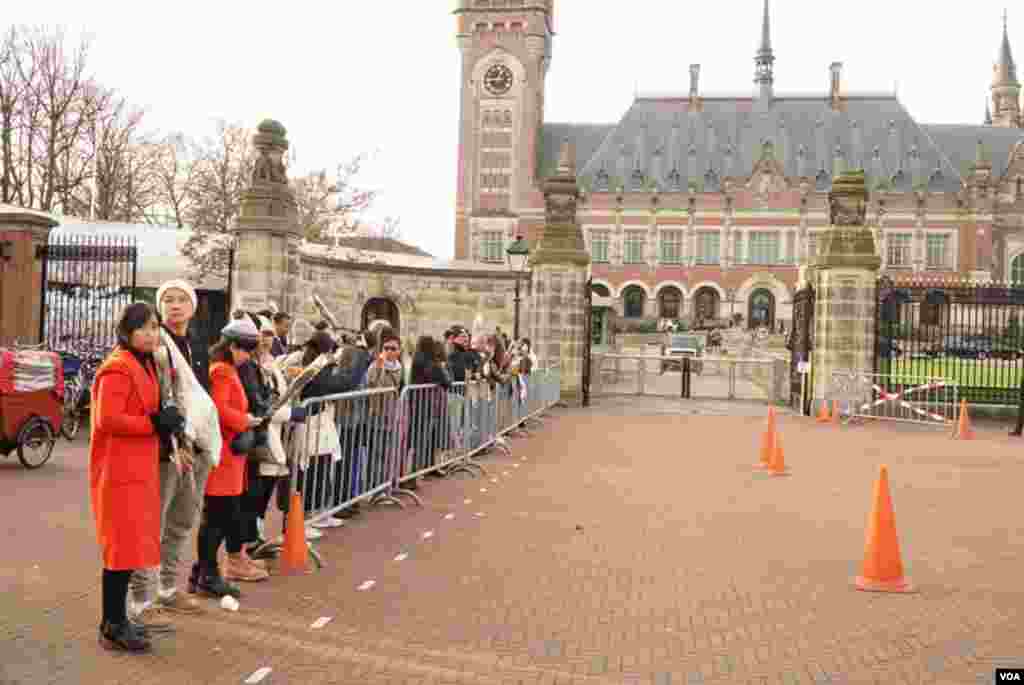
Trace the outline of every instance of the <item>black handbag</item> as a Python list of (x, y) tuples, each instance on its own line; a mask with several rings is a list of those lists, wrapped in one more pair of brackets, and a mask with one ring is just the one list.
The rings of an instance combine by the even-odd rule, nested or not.
[(236, 455), (245, 456), (247, 460), (259, 463), (273, 461), (269, 446), (269, 438), (267, 426), (261, 426), (244, 431), (234, 437), (230, 444), (231, 451)]

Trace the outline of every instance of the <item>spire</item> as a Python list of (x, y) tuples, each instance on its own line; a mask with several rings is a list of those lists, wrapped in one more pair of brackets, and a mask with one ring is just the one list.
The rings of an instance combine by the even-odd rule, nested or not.
[(764, 3), (761, 44), (759, 49), (759, 53), (771, 53), (770, 28), (769, 0), (765, 0)]
[(775, 60), (770, 41), (770, 23), (769, 0), (764, 0), (764, 9), (760, 44), (755, 56), (755, 76), (754, 83), (759, 86), (761, 97), (767, 99), (772, 98), (773, 84), (773, 64)]
[(984, 125), (992, 125), (993, 122), (991, 112), (990, 106), (988, 101), (986, 98), (985, 110)]
[(1018, 85), (1016, 74), (1015, 65), (1012, 55), (1008, 36), (1007, 17), (1006, 11), (1004, 9), (1003, 20), (1003, 31), (998, 60), (995, 70), (993, 86)]

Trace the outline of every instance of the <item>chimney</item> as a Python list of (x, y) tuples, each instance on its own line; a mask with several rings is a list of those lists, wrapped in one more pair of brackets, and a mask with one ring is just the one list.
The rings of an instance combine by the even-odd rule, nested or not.
[(830, 99), (833, 109), (838, 108), (840, 99), (842, 62), (833, 62), (830, 66), (831, 79), (830, 92)]
[(699, 86), (700, 64), (691, 64), (689, 68), (690, 74), (690, 87), (689, 96), (691, 100), (697, 100), (699, 93)]

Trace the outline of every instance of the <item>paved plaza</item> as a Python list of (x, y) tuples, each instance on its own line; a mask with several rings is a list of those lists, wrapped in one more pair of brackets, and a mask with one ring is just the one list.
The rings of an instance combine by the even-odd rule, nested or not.
[[(1019, 507), (1024, 465), (1021, 443), (983, 426), (975, 442), (958, 442), (933, 430), (877, 424), (839, 428), (785, 415), (778, 420), (791, 477), (771, 478), (753, 469), (765, 407), (757, 404), (611, 398), (588, 410), (557, 410), (533, 436), (515, 441), (513, 457), (486, 456), (489, 478), (457, 477), (424, 485), (424, 509), (376, 508), (320, 541), (328, 566), (318, 574), (244, 586), (241, 611), (231, 614), (210, 603), (206, 615), (179, 619), (176, 635), (158, 638), (152, 656), (110, 655), (96, 645), (100, 567), (87, 504), (84, 443), (62, 450), (48, 467), (32, 473), (0, 461), (1, 512), (8, 531), (0, 597), (0, 684), (236, 684), (267, 667), (264, 685), (387, 683), (673, 685), (728, 683), (787, 685), (822, 683), (960, 684), (993, 682), (994, 664), (1024, 666), (1024, 524)], [(919, 593), (911, 595), (867, 594), (851, 588), (861, 560), (874, 480), (880, 463), (888, 464), (904, 564)]]

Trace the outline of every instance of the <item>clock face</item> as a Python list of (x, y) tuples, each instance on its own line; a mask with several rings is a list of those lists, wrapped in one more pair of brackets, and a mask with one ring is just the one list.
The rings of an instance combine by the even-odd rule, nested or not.
[(504, 65), (498, 64), (489, 68), (484, 77), (484, 85), (489, 92), (496, 95), (501, 95), (507, 93), (511, 87), (513, 82), (513, 75), (510, 69)]

